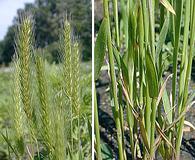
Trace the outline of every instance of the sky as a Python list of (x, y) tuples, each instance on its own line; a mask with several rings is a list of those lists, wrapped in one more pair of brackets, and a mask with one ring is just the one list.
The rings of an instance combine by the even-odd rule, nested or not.
[(17, 10), (17, 9), (22, 8), (24, 8), (24, 4), (30, 2), (34, 2), (34, 0), (0, 0), (0, 40), (2, 40), (6, 34), (7, 30), (10, 25), (12, 25), (13, 18), (16, 16)]

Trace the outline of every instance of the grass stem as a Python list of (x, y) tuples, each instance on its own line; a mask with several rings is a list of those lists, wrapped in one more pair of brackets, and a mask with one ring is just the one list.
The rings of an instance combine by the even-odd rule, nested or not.
[(122, 138), (123, 140), (122, 134), (120, 122), (119, 115), (119, 107), (117, 95), (117, 88), (116, 84), (117, 84), (115, 75), (114, 62), (114, 57), (113, 53), (112, 46), (111, 36), (109, 15), (108, 4), (108, 0), (103, 0), (104, 12), (104, 16), (107, 20), (108, 38), (108, 53), (110, 68), (111, 83), (111, 87), (113, 95), (115, 108), (115, 112), (116, 116), (115, 115), (115, 120), (117, 131), (117, 137), (119, 152), (119, 158), (120, 160), (124, 160), (123, 149), (122, 142)]

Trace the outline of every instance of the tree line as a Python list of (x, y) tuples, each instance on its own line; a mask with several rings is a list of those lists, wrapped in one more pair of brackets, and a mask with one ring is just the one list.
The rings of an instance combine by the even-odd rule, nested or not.
[(61, 25), (61, 20), (66, 16), (69, 18), (75, 31), (79, 35), (76, 40), (79, 40), (81, 45), (82, 57), (83, 60), (90, 60), (91, 58), (91, 15), (91, 4), (90, 0), (35, 0), (35, 3), (26, 3), (24, 9), (18, 9), (16, 17), (14, 17), (12, 25), (8, 29), (7, 33), (4, 38), (0, 43), (0, 64), (4, 63), (7, 64), (11, 61), (14, 54), (14, 43), (13, 45), (14, 40), (15, 30), (18, 20), (20, 14), (25, 11), (29, 11), (33, 13), (36, 25), (34, 29), (35, 31), (36, 47), (43, 49), (45, 53), (45, 57), (51, 62), (58, 61), (58, 39), (59, 29)]

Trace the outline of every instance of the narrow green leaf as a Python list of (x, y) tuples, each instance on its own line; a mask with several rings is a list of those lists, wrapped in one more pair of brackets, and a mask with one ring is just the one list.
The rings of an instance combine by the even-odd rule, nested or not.
[(1, 135), (7, 144), (11, 149), (13, 152), (17, 157), (18, 159), (19, 157), (16, 150), (15, 151), (14, 145), (13, 147), (10, 141), (7, 136), (5, 136), (1, 131), (0, 133)]
[(175, 40), (173, 54), (173, 68), (172, 73), (173, 71), (172, 89), (172, 103), (173, 107), (175, 105), (176, 97), (177, 77), (177, 72), (178, 58), (179, 48), (181, 32), (182, 17), (183, 9), (183, 1), (185, 0), (177, 0), (176, 5), (176, 12), (177, 16), (175, 16), (175, 36), (174, 38)]
[(165, 112), (166, 113), (169, 124), (173, 123), (172, 122), (172, 111), (169, 99), (166, 89), (165, 89), (163, 93), (162, 102), (163, 100), (163, 105)]
[(147, 53), (146, 56), (146, 76), (149, 87), (149, 95), (151, 98), (155, 98), (158, 97), (158, 83), (157, 74), (156, 70), (155, 65), (152, 59), (151, 54)]
[(95, 70), (94, 73), (95, 81), (98, 78), (101, 68), (103, 64), (105, 54), (106, 50), (107, 42), (107, 20), (108, 19), (104, 18), (100, 27), (97, 38), (95, 45), (94, 54), (94, 61), (95, 59), (94, 70)]
[(159, 38), (156, 49), (156, 55), (158, 58), (161, 51), (167, 35), (169, 27), (169, 14), (166, 18), (166, 20), (165, 20), (159, 36)]
[(167, 10), (175, 15), (176, 15), (175, 11), (172, 6), (169, 2), (168, 0), (160, 0), (160, 2)]
[(118, 68), (121, 68), (120, 59), (120, 53), (114, 45), (113, 46), (113, 50), (114, 56), (118, 66)]
[(103, 142), (101, 143), (102, 149), (102, 158), (105, 159), (109, 159), (107, 160), (111, 159), (109, 160), (113, 159), (113, 155), (112, 150), (109, 145)]
[(92, 127), (89, 119), (87, 119), (88, 129), (89, 136), (91, 141), (91, 145), (92, 143)]

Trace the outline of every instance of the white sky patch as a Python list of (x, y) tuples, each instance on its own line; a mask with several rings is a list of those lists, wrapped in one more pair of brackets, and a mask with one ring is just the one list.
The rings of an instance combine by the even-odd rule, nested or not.
[(0, 40), (2, 40), (6, 34), (8, 29), (8, 27), (12, 25), (13, 18), (16, 16), (17, 10), (17, 9), (22, 8), (24, 8), (24, 5), (25, 3), (34, 2), (34, 0), (0, 0)]

